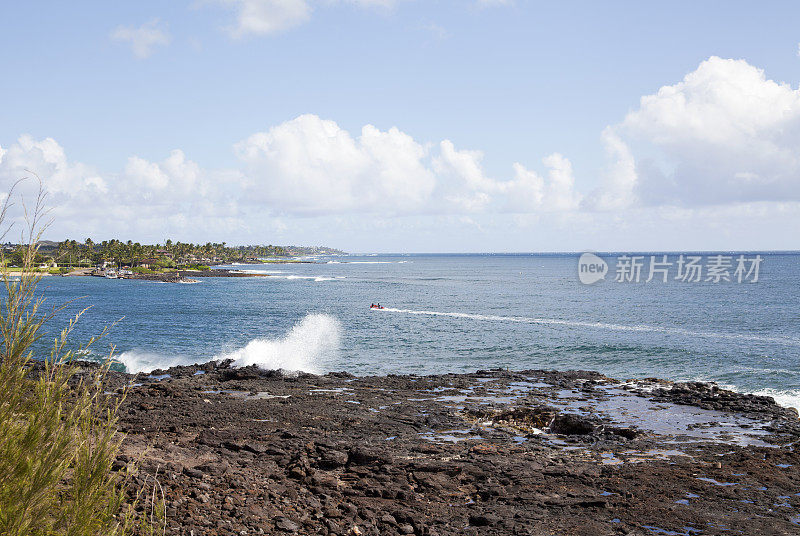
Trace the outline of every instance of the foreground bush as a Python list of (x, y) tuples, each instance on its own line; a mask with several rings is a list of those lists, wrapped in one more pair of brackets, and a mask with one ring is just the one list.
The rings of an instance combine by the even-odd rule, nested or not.
[[(0, 321), (3, 343), (0, 353), (0, 534), (12, 536), (34, 535), (97, 536), (129, 534), (135, 532), (153, 533), (152, 519), (141, 520), (134, 528), (135, 499), (127, 506), (125, 492), (127, 472), (117, 473), (111, 470), (123, 439), (117, 430), (117, 409), (122, 397), (115, 399), (104, 394), (103, 382), (107, 367), (99, 367), (88, 373), (80, 370), (74, 362), (96, 339), (77, 349), (67, 350), (67, 341), (77, 317), (57, 336), (46, 359), (35, 355), (34, 348), (43, 335), (43, 326), (56, 315), (57, 310), (44, 311), (44, 300), (35, 293), (42, 276), (24, 268), (17, 282), (4, 275)], [(33, 239), (24, 256), (23, 268), (32, 267), (37, 250)], [(153, 504), (149, 514), (154, 515), (157, 505)]]

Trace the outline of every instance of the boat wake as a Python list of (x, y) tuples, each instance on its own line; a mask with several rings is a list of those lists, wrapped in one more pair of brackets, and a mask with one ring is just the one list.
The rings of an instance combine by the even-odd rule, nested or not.
[(528, 317), (489, 315), (455, 312), (446, 312), (426, 310), (414, 310), (385, 307), (381, 309), (372, 309), (383, 312), (446, 317), (468, 319), (482, 321), (493, 321), (561, 326), (580, 327), (617, 331), (640, 332), (654, 332), (691, 337), (754, 341), (765, 342), (791, 346), (800, 346), (800, 339), (791, 337), (775, 337), (730, 333), (696, 331), (677, 328), (647, 325), (626, 325), (610, 323), (565, 320), (534, 317)]

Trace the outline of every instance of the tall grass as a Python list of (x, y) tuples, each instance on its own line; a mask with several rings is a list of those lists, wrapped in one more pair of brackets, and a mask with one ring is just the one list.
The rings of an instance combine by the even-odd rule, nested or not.
[[(5, 291), (0, 290), (0, 330), (4, 339), (0, 351), (0, 534), (12, 536), (88, 536), (154, 533), (157, 525), (148, 518), (134, 523), (137, 502), (148, 494), (141, 493), (126, 501), (129, 471), (115, 472), (112, 468), (123, 439), (117, 428), (117, 410), (125, 396), (112, 397), (105, 394), (103, 386), (107, 370), (104, 366), (82, 370), (74, 360), (106, 332), (76, 348), (69, 348), (68, 340), (79, 314), (55, 338), (48, 355), (35, 355), (46, 326), (61, 309), (46, 309), (44, 298), (36, 291), (42, 276), (33, 270), (37, 247), (44, 195), (41, 188), (29, 221), (22, 273), (16, 281), (4, 272), (2, 279)], [(164, 508), (154, 495), (151, 510)], [(7, 203), (0, 213), (0, 226), (6, 217)]]

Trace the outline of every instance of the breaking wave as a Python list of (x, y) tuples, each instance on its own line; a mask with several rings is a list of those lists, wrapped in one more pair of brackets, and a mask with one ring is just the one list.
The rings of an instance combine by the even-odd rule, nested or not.
[(772, 397), (776, 403), (782, 406), (794, 408), (800, 412), (800, 392), (793, 390), (781, 390), (766, 388), (768, 389), (756, 390), (753, 394)]
[[(214, 356), (213, 360), (233, 360), (233, 366), (238, 367), (254, 365), (266, 370), (273, 369), (319, 373), (326, 369), (325, 364), (335, 359), (340, 345), (341, 329), (338, 321), (335, 317), (325, 314), (309, 314), (291, 328), (285, 336), (277, 338), (262, 338), (254, 339), (241, 348)], [(206, 360), (185, 356), (167, 356), (139, 350), (133, 350), (121, 353), (117, 358), (129, 373), (149, 372), (158, 369), (164, 369), (174, 366), (194, 364)]]
[(335, 357), (339, 347), (341, 329), (337, 320), (333, 316), (325, 314), (309, 314), (296, 324), (291, 329), (284, 337), (276, 339), (254, 339), (242, 348), (216, 356), (215, 360), (233, 360), (236, 367), (255, 365), (265, 370), (278, 369), (318, 373), (322, 371), (323, 363)]
[(157, 369), (165, 369), (175, 366), (195, 364), (199, 360), (181, 356), (167, 356), (155, 353), (138, 350), (130, 350), (120, 354), (115, 359), (123, 364), (127, 373), (136, 374), (143, 372), (150, 372)]

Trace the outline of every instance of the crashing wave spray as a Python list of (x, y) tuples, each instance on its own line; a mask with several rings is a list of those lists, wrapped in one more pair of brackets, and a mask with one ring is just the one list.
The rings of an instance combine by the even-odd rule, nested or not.
[(322, 362), (333, 358), (338, 350), (340, 341), (340, 327), (338, 321), (332, 316), (325, 314), (310, 314), (294, 325), (284, 338), (276, 339), (254, 339), (245, 346), (232, 352), (216, 356), (215, 360), (233, 360), (233, 365), (237, 367), (255, 365), (263, 369), (278, 369), (316, 373), (321, 371)]
[(149, 372), (158, 369), (165, 369), (175, 366), (195, 364), (196, 360), (180, 356), (166, 356), (138, 350), (131, 350), (122, 353), (114, 358), (125, 366), (125, 371), (132, 374), (137, 374), (143, 372)]
[[(233, 366), (237, 367), (255, 365), (263, 369), (278, 369), (318, 373), (322, 371), (325, 363), (335, 358), (340, 345), (340, 325), (335, 317), (325, 314), (309, 314), (296, 324), (291, 329), (284, 337), (272, 339), (262, 338), (252, 340), (242, 348), (215, 356), (212, 360), (233, 360)], [(167, 356), (136, 350), (121, 353), (117, 358), (125, 367), (127, 372), (132, 373), (149, 372), (156, 369), (164, 369), (174, 366), (194, 364), (203, 360), (187, 356)]]

